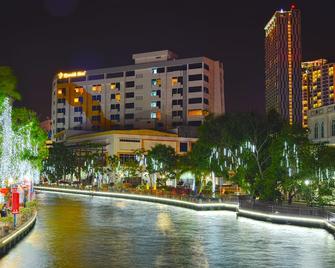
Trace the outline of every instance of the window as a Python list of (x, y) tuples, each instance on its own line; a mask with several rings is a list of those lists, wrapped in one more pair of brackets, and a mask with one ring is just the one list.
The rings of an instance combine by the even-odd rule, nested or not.
[(331, 123), (332, 129), (331, 127), (332, 136), (335, 136), (335, 120), (332, 120), (332, 125)]
[(152, 79), (151, 85), (152, 84), (154, 86), (162, 87), (161, 86), (161, 79)]
[(88, 80), (95, 80), (104, 79), (104, 74), (99, 74), (97, 75), (92, 75), (88, 76)]
[(115, 109), (120, 110), (120, 104), (111, 104), (111, 110)]
[(74, 89), (75, 93), (79, 94), (83, 94), (84, 90), (82, 87), (75, 87)]
[(125, 114), (125, 119), (134, 119), (134, 114), (132, 113), (127, 113), (129, 114)]
[(180, 151), (181, 152), (187, 152), (188, 150), (188, 146), (187, 142), (180, 142), (180, 149), (179, 147)]
[(321, 122), (321, 138), (324, 138), (324, 122)]
[(92, 95), (92, 101), (101, 101), (101, 95)]
[(82, 117), (74, 117), (74, 122), (78, 122), (82, 123)]
[(180, 126), (183, 125), (183, 122), (173, 122), (172, 125), (174, 127)]
[(81, 106), (78, 106), (74, 107), (74, 112), (82, 112), (82, 107)]
[(79, 102), (82, 103), (83, 103), (84, 100), (82, 96), (79, 97)]
[(208, 66), (205, 62), (204, 64), (204, 69), (209, 70), (209, 64)]
[(136, 139), (130, 139), (120, 138), (119, 141), (122, 142), (127, 142), (125, 143), (131, 142), (136, 143), (140, 143), (140, 140)]
[(151, 104), (151, 108), (156, 108), (156, 107), (160, 108), (160, 101), (152, 101)]
[(120, 115), (118, 114), (114, 114), (110, 115), (110, 120), (120, 121)]
[(129, 92), (125, 94), (125, 98), (134, 98), (134, 92)]
[(167, 72), (181, 71), (186, 70), (187, 70), (187, 65), (182, 65), (178, 66), (173, 66), (167, 67)]
[(60, 99), (59, 100), (58, 98), (57, 103), (61, 103), (65, 104), (65, 99), (63, 98)]
[(209, 79), (207, 75), (204, 75), (203, 80), (207, 82), (209, 82)]
[(62, 89), (58, 89), (57, 92), (58, 95), (62, 95), (66, 93), (66, 89), (64, 88)]
[(135, 76), (135, 71), (127, 71), (126, 73), (126, 77), (133, 76)]
[(74, 103), (79, 103), (79, 98), (77, 97), (74, 98)]
[(204, 103), (208, 105), (209, 103), (208, 99), (206, 98), (203, 99)]
[(133, 124), (125, 124), (124, 127), (124, 129), (133, 129)]
[(152, 74), (157, 74), (158, 73), (157, 68), (152, 68)]
[(208, 95), (209, 91), (207, 87), (206, 87), (204, 87), (204, 93), (207, 93)]
[(199, 109), (194, 109), (196, 110), (190, 110), (188, 111), (188, 115), (189, 117), (198, 116), (202, 116), (203, 114), (203, 110)]
[(57, 111), (57, 113), (61, 113), (65, 114), (65, 108), (58, 108)]
[(92, 111), (101, 111), (101, 106), (99, 105), (94, 105), (96, 106), (92, 106)]
[(56, 132), (60, 132), (66, 129), (62, 128), (57, 128)]
[(128, 81), (125, 83), (125, 87), (127, 88), (134, 87), (135, 86), (135, 82), (133, 81)]
[(109, 73), (105, 76), (108, 78), (116, 78), (123, 77), (123, 72), (118, 72), (120, 73)]
[(195, 81), (202, 80), (202, 74), (197, 74), (193, 75), (189, 75), (189, 81)]
[(115, 94), (115, 100), (118, 102), (120, 102), (121, 98), (121, 94), (120, 93), (116, 93), (118, 94)]
[(171, 84), (173, 85), (171, 86), (174, 86), (178, 84), (178, 78), (177, 77), (173, 77), (172, 80)]
[(151, 96), (158, 96), (158, 92), (160, 92), (158, 90), (154, 90), (152, 91), (151, 92)]
[(57, 118), (57, 123), (61, 123), (65, 124), (65, 118)]
[(159, 68), (152, 68), (152, 74), (164, 73), (165, 72), (165, 68), (163, 67)]
[(130, 109), (134, 108), (134, 103), (126, 103), (125, 106), (126, 109)]
[(196, 86), (192, 87), (189, 87), (188, 92), (191, 93), (198, 92), (202, 92), (202, 87), (200, 86)]
[(111, 90), (121, 89), (120, 88), (120, 83), (118, 82), (114, 82), (116, 83), (111, 83), (110, 86)]
[(183, 106), (183, 100), (179, 99), (181, 100), (172, 100), (172, 105), (178, 105)]
[(189, 64), (189, 69), (195, 69), (202, 68), (202, 63), (196, 63), (192, 64)]
[(101, 92), (101, 85), (93, 85), (92, 87), (92, 91), (97, 92)]
[(100, 121), (101, 119), (102, 118), (98, 115), (96, 116), (92, 116), (92, 121)]
[(183, 115), (183, 111), (172, 111), (172, 117), (179, 117), (177, 116), (182, 117)]
[(202, 98), (190, 98), (188, 101), (189, 105), (190, 104), (202, 103)]
[(157, 113), (155, 112), (151, 112), (151, 117), (150, 115), (151, 119), (156, 119), (157, 117)]
[[(136, 156), (133, 154), (119, 154), (120, 163), (123, 164), (128, 162), (132, 162), (136, 161)], [(130, 128), (132, 128), (131, 126)]]
[(200, 121), (189, 121), (188, 124), (190, 126), (199, 126), (203, 123)]
[(115, 98), (115, 94), (111, 94), (111, 100), (114, 100)]
[(318, 128), (318, 123), (315, 123), (314, 130), (314, 138), (317, 139), (318, 139), (318, 131), (319, 133)]
[(172, 91), (172, 95), (179, 94), (183, 95), (183, 88), (173, 88)]

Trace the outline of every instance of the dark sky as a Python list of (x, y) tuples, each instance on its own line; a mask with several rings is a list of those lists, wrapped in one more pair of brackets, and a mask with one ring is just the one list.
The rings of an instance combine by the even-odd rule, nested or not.
[[(255, 1), (219, 1), (171, 0), (167, 1), (85, 0), (9, 0), (0, 2), (0, 65), (8, 65), (12, 67), (19, 81), (18, 87), (24, 99), (17, 105), (24, 105), (35, 110), (42, 119), (50, 114), (52, 76), (57, 72), (63, 70), (100, 68), (131, 64), (131, 53), (168, 49), (176, 52), (181, 58), (200, 56), (205, 56), (223, 61), (225, 74), (226, 111), (251, 111), (262, 112), (264, 105), (264, 52), (263, 48), (264, 36), (264, 26), (276, 10), (281, 8), (288, 9), (292, 1), (261, 0)], [(294, 1), (302, 12), (302, 34), (303, 60), (309, 60), (322, 57), (335, 61), (335, 32), (334, 28), (335, 0), (305, 1)]]

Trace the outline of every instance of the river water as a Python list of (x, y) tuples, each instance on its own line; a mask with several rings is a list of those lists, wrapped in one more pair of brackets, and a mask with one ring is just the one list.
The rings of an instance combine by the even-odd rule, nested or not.
[(33, 268), (42, 267), (206, 267), (335, 267), (335, 241), (332, 235), (323, 230), (272, 224), (237, 217), (233, 212), (198, 212), (191, 210), (169, 206), (136, 201), (106, 198), (50, 193), (39, 193), (38, 198), (40, 206), (37, 223), (32, 231), (14, 248), (4, 257), (0, 261), (0, 268), (25, 267)]

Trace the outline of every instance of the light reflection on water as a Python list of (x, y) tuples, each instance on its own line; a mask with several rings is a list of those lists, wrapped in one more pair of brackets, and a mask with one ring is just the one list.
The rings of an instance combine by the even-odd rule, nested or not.
[(27, 267), (213, 267), (335, 267), (335, 239), (324, 230), (313, 229), (264, 223), (243, 218), (236, 219), (236, 215), (231, 212), (198, 212), (186, 209), (128, 200), (58, 194), (52, 193), (46, 194), (42, 193), (38, 195), (40, 206), (38, 220), (32, 232), (3, 258), (0, 262), (0, 268)]

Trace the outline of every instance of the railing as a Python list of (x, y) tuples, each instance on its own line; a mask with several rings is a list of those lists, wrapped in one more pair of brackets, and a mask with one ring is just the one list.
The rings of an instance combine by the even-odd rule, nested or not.
[[(300, 205), (279, 205), (272, 203), (263, 202), (251, 200), (240, 200), (239, 208), (244, 209), (249, 209), (255, 211), (276, 214), (280, 214), (294, 216), (316, 217), (321, 218), (327, 218), (329, 213), (325, 208), (311, 207)], [(335, 222), (335, 215), (334, 220)], [(330, 213), (333, 214), (335, 213)]]
[[(195, 203), (223, 203), (238, 204), (239, 200), (238, 196), (229, 195), (216, 197), (212, 197), (203, 195), (195, 195), (191, 193), (187, 193), (181, 194), (178, 193), (174, 194), (168, 191), (152, 190), (139, 190), (130, 188), (126, 189), (118, 190), (114, 188), (109, 188), (106, 192), (117, 193), (122, 193), (147, 196), (151, 196), (185, 201)], [(68, 189), (89, 190), (98, 190), (91, 187), (87, 187), (81, 188), (78, 186), (73, 186), (66, 184), (58, 185), (47, 185), (47, 187), (51, 187)]]

